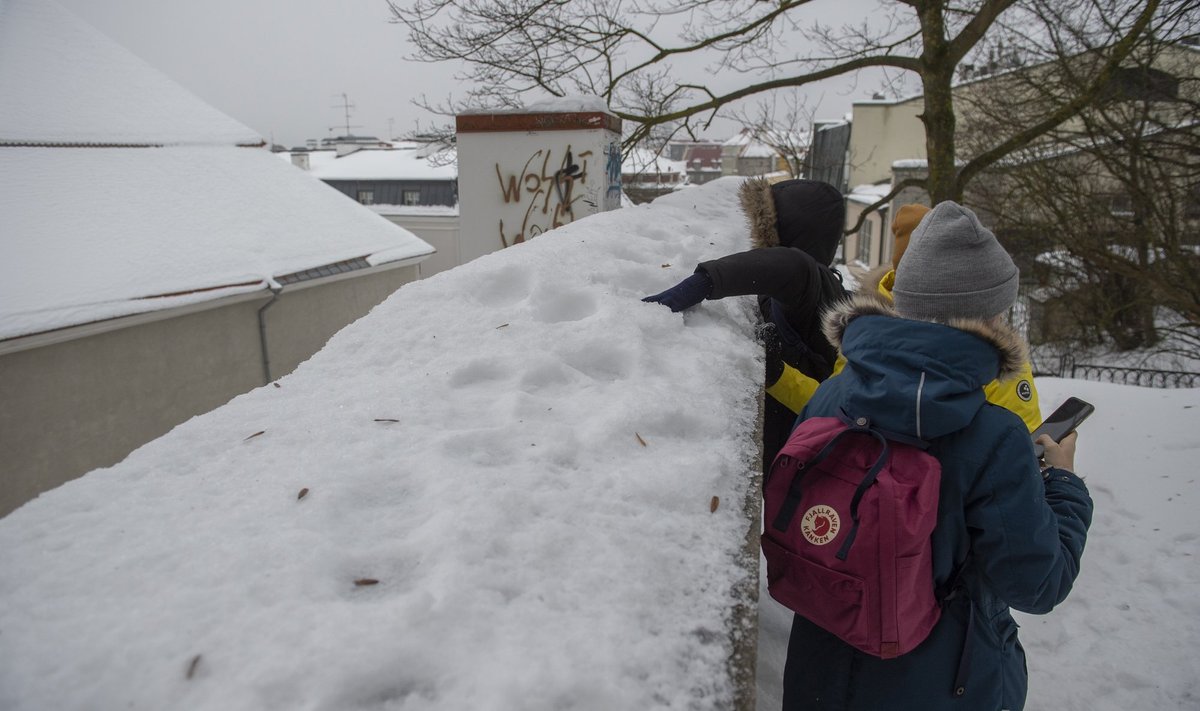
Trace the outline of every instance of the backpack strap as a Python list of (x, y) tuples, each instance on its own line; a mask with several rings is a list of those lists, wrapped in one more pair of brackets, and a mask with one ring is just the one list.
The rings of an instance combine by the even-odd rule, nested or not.
[(780, 532), (786, 532), (795, 514), (801, 500), (802, 490), (802, 479), (807, 469), (813, 468), (829, 456), (844, 436), (854, 430), (848, 428), (838, 433), (811, 459), (806, 462), (798, 462), (795, 473), (789, 487), (787, 496), (771, 525)]
[(864, 494), (875, 482), (879, 473), (888, 462), (890, 448), (887, 439), (880, 432), (867, 428), (861, 430), (851, 429), (845, 430), (864, 432), (873, 436), (881, 443), (882, 449), (875, 462), (865, 475), (856, 489), (851, 501), (851, 513), (852, 525), (844, 542), (835, 556), (840, 560), (845, 560), (852, 545), (856, 538), (860, 526), (859, 505)]

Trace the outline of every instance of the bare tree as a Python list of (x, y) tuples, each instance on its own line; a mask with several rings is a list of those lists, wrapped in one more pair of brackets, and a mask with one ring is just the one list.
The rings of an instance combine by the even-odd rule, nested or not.
[[(625, 139), (628, 145), (637, 144), (656, 127), (666, 123), (686, 132), (706, 124), (741, 101), (874, 67), (915, 76), (920, 81), (929, 171), (922, 184), (934, 200), (961, 199), (964, 186), (981, 171), (1043, 135), (1091, 103), (1152, 22), (1161, 0), (881, 0), (871, 23), (835, 28), (808, 18), (834, 0), (440, 0), (388, 0), (396, 22), (406, 25), (419, 50), (416, 59), (427, 61), (459, 60), (466, 64), (464, 77), (473, 87), (463, 101), (475, 105), (514, 106), (525, 93), (594, 94), (605, 98), (618, 116), (636, 126)], [(1047, 113), (958, 166), (953, 85), (957, 67), (974, 53), (1003, 17), (1011, 35), (1020, 37), (1026, 18), (1048, 15), (1049, 7), (1064, 19), (1087, 24), (1088, 35), (1103, 59), (1093, 74)], [(700, 76), (686, 75), (683, 66), (698, 59), (709, 63)], [(724, 89), (725, 78), (739, 76), (740, 86)], [(1025, 35), (1024, 40), (1036, 44), (1046, 38)]]
[(731, 113), (733, 120), (749, 131), (753, 139), (769, 147), (786, 167), (791, 178), (801, 177), (810, 142), (810, 133), (814, 117), (814, 109), (808, 105), (803, 94), (794, 89), (786, 92), (774, 92), (757, 102), (753, 114), (736, 108)]
[[(1156, 32), (1145, 37), (1091, 106), (992, 168), (971, 192), (970, 200), (991, 213), (998, 231), (1040, 279), (1042, 292), (1068, 316), (1040, 335), (1047, 339), (1111, 344), (1117, 350), (1151, 350), (1200, 358), (1200, 72), (1196, 69), (1200, 48), (1190, 45), (1200, 27), (1200, 13), (1182, 3), (1169, 6)], [(1096, 57), (1087, 54), (1061, 58), (1037, 73), (1012, 74), (990, 101), (970, 107), (974, 125), (983, 135), (1001, 131), (1008, 117), (1022, 113), (1024, 104), (1044, 102), (1085, 79)], [(980, 135), (966, 135), (963, 142), (984, 141)]]

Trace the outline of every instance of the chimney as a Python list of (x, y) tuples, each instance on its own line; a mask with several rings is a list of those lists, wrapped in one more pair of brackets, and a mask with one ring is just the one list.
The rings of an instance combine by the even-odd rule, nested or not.
[(310, 168), (310, 158), (308, 152), (293, 152), (291, 155), (291, 161), (293, 165), (303, 170), (308, 171)]

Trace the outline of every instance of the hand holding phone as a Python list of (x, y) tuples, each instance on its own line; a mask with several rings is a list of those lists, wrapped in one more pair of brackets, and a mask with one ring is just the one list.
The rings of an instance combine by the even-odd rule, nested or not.
[(1048, 469), (1052, 468), (1065, 470), (1071, 472), (1075, 471), (1074, 459), (1075, 455), (1075, 448), (1078, 432), (1076, 431), (1065, 436), (1061, 442), (1056, 443), (1047, 435), (1041, 435), (1040, 442), (1045, 445), (1044, 454), (1040, 461), (1044, 477)]
[(1035, 454), (1040, 460), (1044, 454), (1044, 447), (1035, 441), (1042, 435), (1048, 435), (1056, 442), (1060, 442), (1091, 414), (1094, 410), (1094, 406), (1078, 398), (1070, 397), (1044, 421), (1031, 435), (1034, 442)]

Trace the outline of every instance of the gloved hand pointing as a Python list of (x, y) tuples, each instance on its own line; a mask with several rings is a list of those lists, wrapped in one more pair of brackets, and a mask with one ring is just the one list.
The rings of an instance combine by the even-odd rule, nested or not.
[(660, 303), (667, 306), (674, 312), (682, 311), (692, 307), (699, 303), (709, 296), (713, 287), (711, 279), (705, 271), (698, 271), (671, 288), (658, 294), (642, 298), (644, 302)]

